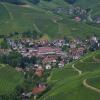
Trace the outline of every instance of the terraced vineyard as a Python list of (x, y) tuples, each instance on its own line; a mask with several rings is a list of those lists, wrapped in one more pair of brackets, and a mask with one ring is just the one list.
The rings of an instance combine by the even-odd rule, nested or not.
[(88, 79), (88, 81), (87, 81), (90, 85), (99, 89), (100, 89), (100, 77), (96, 77)]
[(6, 65), (0, 65), (0, 96), (3, 95), (7, 94), (5, 95), (9, 96), (7, 95), (14, 93), (16, 86), (20, 85), (21, 83), (22, 85), (23, 79), (23, 75), (22, 74), (15, 71), (16, 70)]
[[(66, 36), (71, 37), (76, 37), (80, 35), (81, 37), (85, 37), (93, 35), (95, 31), (95, 33), (98, 37), (99, 36), (100, 28), (92, 26), (92, 25), (87, 24), (83, 22), (76, 22), (75, 20), (69, 19), (69, 17), (68, 16), (58, 15), (54, 13), (52, 13), (52, 11), (54, 8), (63, 6), (64, 7), (69, 7), (70, 5), (61, 0), (55, 0), (51, 2), (46, 2), (42, 0), (41, 1), (38, 5), (34, 5), (27, 0), (24, 1), (27, 1), (27, 5), (23, 6), (20, 6), (8, 3), (1, 3), (0, 1), (0, 23), (3, 23), (1, 24), (0, 25), (0, 34), (9, 34), (11, 32), (16, 32), (14, 31), (21, 32), (27, 31), (29, 30), (33, 31), (34, 30), (43, 34), (47, 34), (49, 37), (53, 38), (58, 37), (62, 37)], [(80, 2), (76, 2), (76, 5), (80, 5), (82, 6)], [(86, 4), (86, 1), (83, 2), (83, 0), (82, 1), (82, 5), (83, 4)], [(88, 6), (90, 4), (88, 3), (87, 3)], [(97, 1), (98, 3), (98, 0)]]
[[(100, 84), (100, 63), (97, 62), (92, 59), (94, 55), (97, 56), (97, 55), (99, 56), (100, 55), (100, 51), (96, 52), (95, 52), (91, 54), (90, 52), (90, 54), (85, 56), (86, 57), (82, 57), (79, 61), (77, 61), (72, 64), (67, 65), (66, 64), (65, 69), (57, 69), (53, 70), (48, 80), (48, 84), (52, 86), (52, 87), (47, 93), (42, 96), (39, 100), (44, 100), (42, 99), (49, 100), (62, 100), (60, 99), (65, 100), (99, 100), (100, 96), (99, 90)], [(89, 63), (84, 60), (84, 59), (88, 59), (90, 62)], [(83, 59), (83, 62), (80, 61), (82, 61)], [(90, 58), (91, 60), (89, 60)], [(81, 70), (81, 74), (80, 72)]]

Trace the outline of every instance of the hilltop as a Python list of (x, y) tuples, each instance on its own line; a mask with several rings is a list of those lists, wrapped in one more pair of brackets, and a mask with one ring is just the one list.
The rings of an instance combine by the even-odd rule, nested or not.
[[(86, 37), (94, 34), (95, 33), (98, 37), (99, 35), (100, 29), (97, 24), (95, 27), (93, 24), (84, 22), (78, 22), (70, 18), (70, 16), (68, 16), (65, 14), (57, 14), (52, 11), (60, 7), (65, 7), (63, 8), (70, 9), (68, 8), (72, 6), (71, 5), (61, 0), (53, 0), (49, 2), (44, 0), (42, 0), (37, 4), (36, 5), (31, 2), (33, 0), (19, 0), (17, 1), (22, 3), (21, 4), (9, 2), (11, 0), (5, 0), (6, 2), (1, 2), (2, 0), (0, 2), (0, 34), (2, 35), (6, 34), (5, 35), (12, 33), (10, 32), (20, 32), (29, 31), (34, 31), (34, 30), (38, 32), (39, 33), (46, 34), (50, 37), (52, 38), (55, 37), (62, 37), (67, 36), (72, 37), (76, 37), (80, 35), (80, 37)], [(95, 0), (91, 0), (87, 2), (86, 0), (76, 0), (75, 4), (72, 5), (75, 6), (79, 6), (85, 9), (87, 9), (88, 8), (94, 10), (91, 12), (91, 16), (97, 16), (100, 14), (99, 10), (99, 6), (96, 5), (99, 4), (99, 0), (93, 1)], [(97, 14), (95, 11), (95, 10), (98, 10)], [(12, 0), (13, 1), (15, 0)], [(90, 3), (91, 2), (93, 3)]]

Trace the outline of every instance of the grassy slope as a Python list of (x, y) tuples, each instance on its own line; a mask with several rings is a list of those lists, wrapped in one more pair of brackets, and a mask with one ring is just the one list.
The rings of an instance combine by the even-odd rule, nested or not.
[[(94, 33), (94, 32), (99, 36), (100, 36), (99, 31), (100, 33), (100, 28), (94, 27), (90, 25), (88, 25), (84, 23), (79, 23), (69, 19), (67, 16), (58, 15), (52, 14), (52, 12), (48, 10), (52, 10), (51, 9), (56, 7), (63, 6), (68, 7), (69, 5), (61, 0), (54, 0), (54, 1), (49, 3), (42, 0), (39, 5), (32, 5), (31, 3), (27, 2), (28, 5), (30, 5), (30, 7), (24, 7), (13, 5), (14, 4), (2, 3), (2, 4), (0, 3), (0, 22), (3, 24), (0, 24), (0, 34), (7, 34), (11, 32), (16, 31), (21, 32), (29, 30), (37, 30), (37, 31), (42, 33), (47, 34), (52, 37), (56, 37), (71, 36), (79, 36), (79, 33), (83, 38), (83, 36), (85, 37)], [(81, 6), (81, 3), (79, 2), (75, 3), (78, 5), (79, 3)], [(60, 19), (63, 18), (63, 20)], [(84, 4), (83, 2), (82, 4)]]
[[(76, 63), (75, 61), (75, 67), (76, 65), (78, 69), (78, 66), (83, 67), (85, 68), (82, 68), (86, 70), (84, 72), (79, 78), (78, 73), (77, 73), (73, 70), (71, 64), (70, 65), (66, 65), (65, 68), (66, 69), (56, 69), (52, 71), (54, 72), (52, 72), (50, 77), (49, 78), (48, 83), (52, 85), (52, 87), (50, 91), (49, 91), (38, 100), (44, 100), (42, 99), (49, 100), (99, 100), (100, 96), (100, 94), (93, 91), (84, 87), (82, 83), (85, 78), (94, 78), (94, 81), (92, 82), (96, 83), (97, 87), (100, 86), (99, 84), (100, 80), (99, 82), (100, 79), (95, 79), (96, 77), (100, 77), (100, 68), (97, 67), (100, 67), (100, 63), (98, 64), (92, 65), (91, 67), (91, 63), (87, 63), (87, 65), (86, 67), (84, 62), (84, 64), (79, 62), (78, 60)], [(89, 55), (84, 57), (81, 59), (84, 59), (86, 57), (87, 59), (91, 55), (90, 53)], [(96, 53), (93, 54), (94, 56)], [(76, 64), (79, 63), (79, 65)], [(99, 53), (100, 55), (100, 52), (98, 52)], [(90, 68), (87, 68), (88, 67)]]
[(99, 12), (100, 6), (100, 1), (98, 0), (77, 0), (75, 5), (78, 5), (84, 8), (91, 8), (92, 10), (92, 14), (91, 12), (92, 16), (98, 16), (96, 15), (100, 16), (100, 10)]
[(3, 94), (9, 94), (13, 92), (17, 85), (20, 85), (23, 81), (23, 75), (22, 74), (15, 71), (16, 70), (12, 68), (5, 65), (0, 65), (0, 95)]

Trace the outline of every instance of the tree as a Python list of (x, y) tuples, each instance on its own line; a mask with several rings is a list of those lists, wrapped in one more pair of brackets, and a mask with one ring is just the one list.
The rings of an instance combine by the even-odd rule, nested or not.
[(9, 45), (8, 45), (6, 40), (4, 38), (0, 45), (2, 47), (0, 48), (7, 49), (9, 48)]
[(68, 4), (73, 4), (77, 1), (75, 0), (65, 0), (63, 1), (70, 3)]
[(45, 0), (43, 1), (48, 1), (49, 2), (53, 0)]
[(32, 0), (31, 2), (34, 4), (37, 4), (41, 1), (39, 0)]

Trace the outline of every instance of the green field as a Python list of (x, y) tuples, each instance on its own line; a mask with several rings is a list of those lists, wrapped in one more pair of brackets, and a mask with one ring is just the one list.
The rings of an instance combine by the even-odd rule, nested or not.
[[(85, 62), (75, 61), (77, 62), (74, 62), (76, 68), (77, 68), (82, 71), (81, 77), (80, 75), (79, 77), (77, 70), (75, 73), (75, 69), (72, 68), (72, 64), (66, 65), (64, 69), (54, 69), (51, 74), (49, 78), (48, 79), (48, 84), (52, 86), (50, 90), (41, 97), (40, 96), (39, 100), (99, 100), (100, 96), (100, 94), (88, 88), (87, 88), (83, 85), (83, 81), (84, 79), (88, 79), (89, 83), (88, 81), (89, 85), (90, 85), (94, 86), (98, 88), (100, 87), (100, 63), (98, 63), (94, 62), (96, 63), (89, 62), (91, 63)], [(85, 61), (84, 60), (85, 58), (88, 59), (90, 59), (90, 55), (96, 55), (96, 57), (99, 53), (100, 55), (100, 51), (92, 53), (91, 53), (81, 58), (81, 60)]]
[[(22, 0), (25, 1), (27, 1), (28, 8), (27, 6), (18, 6), (13, 4), (7, 3), (1, 3), (0, 1), (0, 34), (9, 34), (11, 32), (16, 32), (14, 31), (21, 32), (27, 31), (29, 30), (33, 31), (34, 30), (43, 34), (48, 34), (48, 36), (53, 38), (57, 37), (55, 38), (60, 37), (60, 38), (65, 36), (72, 37), (78, 37), (76, 36), (85, 37), (90, 36), (94, 34), (94, 33), (98, 36), (100, 36), (100, 28), (95, 26), (95, 27), (91, 25), (87, 24), (83, 22), (77, 22), (71, 19), (66, 15), (57, 15), (51, 12), (52, 9), (58, 7), (69, 7), (70, 5), (61, 0), (54, 0), (51, 2), (46, 2), (42, 0), (41, 1), (38, 5), (34, 5), (26, 0)], [(77, 5), (84, 6), (85, 4), (89, 5), (90, 2), (86, 2), (86, 0), (79, 0), (81, 1), (76, 0), (78, 1), (74, 4)], [(96, 3), (100, 1), (96, 0), (96, 1), (97, 2), (92, 5), (91, 3), (91, 8), (93, 5), (94, 7)], [(96, 10), (100, 8), (96, 7)], [(93, 15), (97, 15), (95, 14), (93, 13)], [(90, 1), (93, 2), (93, 0)], [(93, 10), (94, 12), (96, 11), (94, 10)]]
[(88, 82), (90, 85), (100, 89), (100, 77), (96, 77), (88, 79)]
[(14, 71), (16, 70), (12, 68), (7, 65), (0, 65), (0, 95), (6, 95), (4, 94), (8, 95), (13, 93), (16, 87), (17, 86), (22, 84), (23, 80), (23, 75), (21, 73)]

